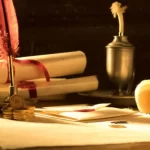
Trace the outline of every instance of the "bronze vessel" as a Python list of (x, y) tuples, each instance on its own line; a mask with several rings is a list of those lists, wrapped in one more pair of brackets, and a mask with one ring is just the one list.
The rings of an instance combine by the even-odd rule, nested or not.
[(127, 36), (114, 36), (114, 37), (113, 41), (106, 46), (106, 69), (109, 79), (113, 82), (118, 86), (118, 90), (113, 94), (119, 95), (123, 95), (125, 94), (122, 89), (126, 86), (128, 86), (130, 83), (134, 73), (134, 53), (135, 49), (133, 45), (128, 41)]

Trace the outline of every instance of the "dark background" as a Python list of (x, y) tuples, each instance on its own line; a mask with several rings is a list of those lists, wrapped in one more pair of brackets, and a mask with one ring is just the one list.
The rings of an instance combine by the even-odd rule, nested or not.
[[(113, 85), (108, 79), (106, 72), (105, 65), (105, 46), (113, 40), (113, 36), (118, 34), (118, 19), (114, 19), (109, 8), (114, 0), (14, 0), (14, 4), (16, 9), (19, 25), (20, 33), (20, 56), (24, 56), (46, 54), (50, 54), (54, 53), (71, 51), (80, 50), (84, 51), (87, 57), (88, 62), (87, 67), (83, 75), (98, 75), (100, 83), (100, 87), (104, 89), (107, 88), (111, 88)], [(150, 0), (119, 0), (124, 5), (129, 6), (124, 15), (125, 25), (125, 35), (127, 35), (130, 42), (136, 47), (135, 56), (135, 67), (136, 73), (135, 78), (134, 85), (145, 79), (150, 79), (150, 34)]]

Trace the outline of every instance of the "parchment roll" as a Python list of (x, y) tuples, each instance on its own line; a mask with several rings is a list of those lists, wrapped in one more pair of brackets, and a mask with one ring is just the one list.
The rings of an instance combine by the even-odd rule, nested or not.
[[(85, 77), (82, 77), (69, 79), (59, 80), (52, 80), (49, 82), (44, 81), (46, 80), (40, 79), (34, 80), (34, 82), (36, 85), (37, 97), (48, 96), (55, 95), (66, 94), (70, 93), (83, 92), (95, 90), (98, 88), (98, 80), (96, 76), (89, 76)], [(7, 97), (9, 94), (9, 85), (7, 84), (2, 84), (4, 85), (0, 85), (0, 97)], [(30, 93), (29, 88), (18, 88), (18, 94), (22, 96), (27, 99), (30, 98)]]
[(146, 113), (150, 113), (150, 80), (143, 80), (143, 81), (139, 83), (135, 89), (135, 98), (137, 106), (140, 112)]
[[(52, 54), (42, 55), (32, 56), (16, 58), (19, 60), (35, 60), (43, 64), (46, 68), (51, 78), (52, 77), (57, 77), (71, 75), (83, 73), (85, 69), (86, 65), (86, 58), (85, 54), (81, 51), (76, 51), (72, 52), (68, 52)], [(15, 78), (16, 82), (24, 80), (28, 80), (42, 78), (44, 77), (44, 73), (39, 69), (39, 67), (33, 64), (22, 63), (14, 62), (15, 70)], [(0, 84), (2, 84), (6, 83), (8, 76), (8, 72), (7, 68), (0, 68)]]

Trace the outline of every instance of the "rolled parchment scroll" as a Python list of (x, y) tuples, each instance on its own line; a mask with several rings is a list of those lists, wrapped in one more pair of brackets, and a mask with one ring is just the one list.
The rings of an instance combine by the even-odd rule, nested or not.
[[(85, 69), (86, 65), (86, 58), (85, 54), (81, 51), (75, 51), (71, 52), (57, 53), (53, 54), (41, 55), (34, 56), (24, 57), (17, 58), (17, 60), (35, 60), (39, 62), (43, 65), (44, 65), (50, 76), (51, 77), (58, 77), (71, 75), (83, 73)], [(15, 80), (16, 82), (24, 80), (28, 80), (42, 78), (44, 77), (44, 73), (40, 70), (39, 66), (31, 63), (23, 63), (15, 62), (14, 60), (15, 74)], [(0, 84), (4, 84), (7, 82), (8, 76), (8, 68), (4, 67), (0, 68)]]
[[(59, 80), (51, 80), (51, 82), (46, 82), (45, 80), (41, 79), (33, 80), (36, 86), (37, 98), (43, 97), (44, 96), (48, 96), (64, 94), (72, 93), (83, 92), (95, 90), (98, 88), (98, 84), (99, 84), (98, 80), (96, 76), (89, 76), (85, 77), (81, 77), (69, 79)], [(3, 98), (8, 97), (9, 93), (8, 86), (10, 85), (6, 84), (1, 84), (0, 87), (0, 97)], [(18, 88), (18, 94), (22, 96), (27, 99), (31, 97), (29, 88)], [(31, 83), (31, 80), (30, 81)]]

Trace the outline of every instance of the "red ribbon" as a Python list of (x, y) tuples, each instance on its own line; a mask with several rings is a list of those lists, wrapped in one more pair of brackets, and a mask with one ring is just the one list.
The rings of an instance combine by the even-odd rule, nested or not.
[(28, 88), (29, 92), (30, 98), (36, 98), (37, 97), (36, 84), (34, 82), (28, 81), (20, 81), (18, 85), (17, 84), (18, 88), (22, 88), (23, 89)]
[(47, 82), (51, 81), (50, 80), (50, 77), (48, 72), (46, 68), (43, 64), (38, 61), (34, 60), (24, 60), (14, 59), (14, 62), (16, 62), (24, 64), (32, 64), (38, 67), (44, 74)]

